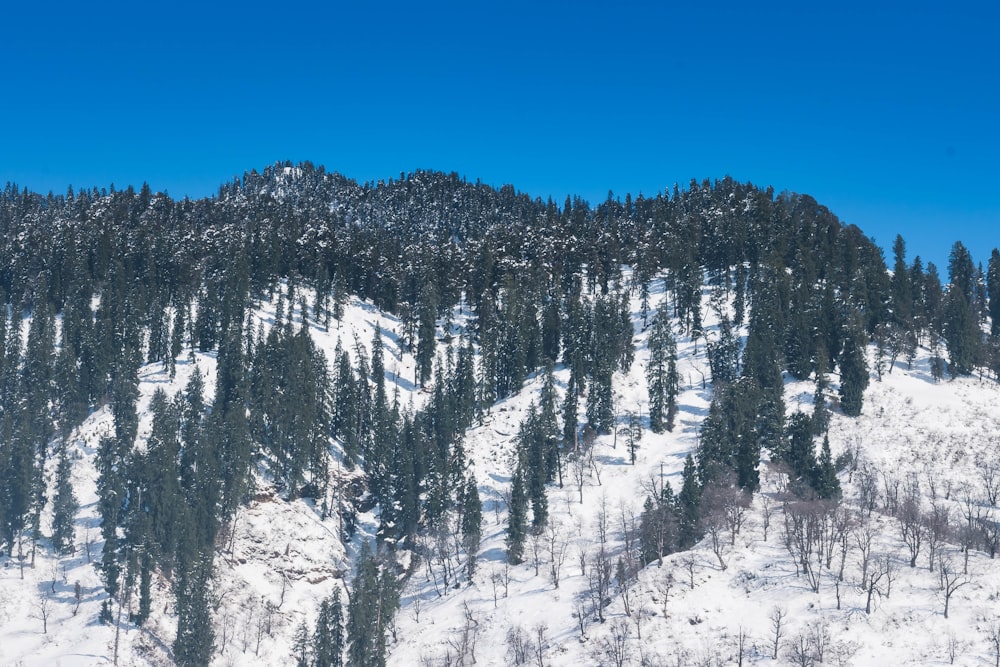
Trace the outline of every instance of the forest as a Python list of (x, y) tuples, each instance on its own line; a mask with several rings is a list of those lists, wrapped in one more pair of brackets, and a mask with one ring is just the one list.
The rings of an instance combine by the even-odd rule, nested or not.
[[(322, 519), (336, 515), (345, 543), (366, 511), (377, 516), (376, 538), (359, 552), (347, 591), (323, 600), (316, 624), (298, 629), (296, 658), (301, 666), (384, 665), (402, 588), (421, 562), (435, 568), (444, 588), (475, 576), (486, 508), (467, 458), (465, 433), (533, 377), (543, 385), (516, 434), (504, 532), (509, 564), (535, 563), (548, 528), (550, 489), (582, 484), (594, 438), (616, 433), (634, 461), (643, 431), (671, 432), (678, 419), (678, 338), (702, 347), (708, 356), (711, 403), (683, 472), (683, 483), (635, 490), (644, 510), (622, 554), (606, 553), (604, 536), (595, 536), (592, 615), (604, 622), (605, 600), (633, 580), (642, 567), (708, 539), (725, 567), (725, 538), (735, 541), (748, 500), (761, 486), (762, 452), (788, 475), (787, 549), (816, 584), (850, 531), (836, 522), (843, 474), (859, 470), (848, 452), (834, 456), (827, 436), (831, 413), (861, 415), (867, 385), (927, 351), (934, 381), (965, 376), (1000, 378), (1000, 252), (994, 250), (985, 268), (957, 241), (944, 268), (906, 257), (906, 241), (896, 237), (890, 266), (878, 245), (806, 194), (781, 193), (728, 179), (697, 181), (651, 197), (612, 194), (596, 205), (571, 196), (561, 204), (437, 172), (422, 171), (363, 185), (310, 163), (279, 163), (224, 184), (213, 198), (175, 200), (146, 186), (38, 195), (8, 183), (0, 196), (0, 415), (0, 551), (20, 568), (32, 567), (39, 549), (67, 555), (79, 548), (73, 520), (80, 508), (70, 478), (69, 437), (88, 416), (106, 407), (114, 423), (97, 448), (101, 551), (93, 557), (106, 591), (100, 621), (142, 627), (160, 596), (168, 596), (178, 619), (170, 656), (177, 665), (208, 665), (217, 650), (210, 597), (213, 568), (233, 534), (234, 516), (267, 486), (285, 500), (310, 499)], [(307, 327), (337, 328), (352, 297), (398, 319), (399, 345), (414, 355), (413, 377), (405, 378), (426, 400), (402, 402), (383, 350), (383, 332), (325, 353)], [(180, 393), (156, 392), (149, 405), (150, 433), (140, 441), (139, 369), (156, 363), (173, 379), (177, 364), (196, 351), (216, 358), (215, 378), (193, 373)], [(613, 377), (637, 363), (632, 299), (641, 303), (639, 329), (646, 334), (648, 414), (627, 411), (613, 401)], [(941, 535), (904, 487), (888, 503), (915, 562)], [(1000, 547), (996, 521), (968, 519), (963, 545), (995, 554)], [(784, 385), (789, 378), (814, 384), (813, 411), (788, 414)], [(874, 560), (864, 578), (870, 602), (891, 572)], [(332, 478), (332, 468), (351, 470), (358, 487), (347, 493)], [(266, 328), (252, 314), (264, 303), (277, 304)], [(553, 583), (560, 586), (553, 532)], [(45, 511), (52, 512), (51, 531), (42, 530)]]

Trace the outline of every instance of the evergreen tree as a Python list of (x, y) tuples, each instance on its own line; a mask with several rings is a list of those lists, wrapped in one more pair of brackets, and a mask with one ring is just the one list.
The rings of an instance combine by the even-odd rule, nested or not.
[(339, 586), (333, 590), (330, 597), (322, 601), (312, 641), (312, 656), (311, 667), (341, 667), (344, 647), (343, 613)]
[(658, 307), (649, 339), (649, 360), (646, 373), (650, 408), (650, 428), (655, 433), (661, 433), (665, 429), (672, 432), (677, 408), (676, 402), (679, 389), (679, 378), (676, 366), (676, 343), (672, 331), (665, 299)]
[(461, 520), (462, 543), (467, 555), (466, 569), (467, 575), (471, 581), (475, 571), (482, 532), (482, 505), (478, 491), (478, 485), (474, 476), (470, 475), (466, 483), (463, 495), (463, 509)]
[(867, 363), (865, 356), (865, 346), (864, 333), (856, 322), (847, 332), (840, 362), (840, 374), (841, 378), (840, 391), (841, 406), (845, 414), (849, 416), (860, 416), (863, 403), (863, 394), (869, 383), (869, 375)]
[(523, 476), (521, 470), (516, 469), (512, 478), (506, 542), (508, 562), (514, 565), (521, 564), (523, 557), (524, 541), (526, 537), (527, 527), (527, 496), (525, 492)]
[(391, 623), (392, 618), (399, 606), (399, 587), (390, 569), (379, 565), (366, 542), (359, 557), (358, 569), (354, 579), (348, 607), (347, 634), (349, 641), (347, 653), (348, 663), (354, 667), (383, 667), (386, 663), (386, 633)]
[(690, 452), (686, 457), (682, 475), (682, 489), (677, 495), (677, 511), (679, 523), (678, 546), (681, 550), (688, 549), (696, 543), (701, 537), (700, 520), (701, 486), (698, 479), (698, 473), (693, 459)]
[(832, 458), (828, 436), (824, 436), (820, 456), (817, 462), (812, 485), (818, 497), (824, 499), (840, 498), (841, 489)]
[(988, 265), (986, 280), (987, 282), (988, 310), (991, 322), (991, 335), (995, 338), (1000, 337), (1000, 249), (994, 248), (991, 255)]
[(67, 453), (67, 446), (64, 441), (59, 448), (59, 456), (56, 471), (56, 490), (53, 505), (52, 536), (53, 547), (58, 553), (70, 554), (75, 552), (75, 528), (74, 523), (79, 504), (74, 491), (71, 477), (72, 471), (72, 464)]
[(946, 299), (945, 337), (949, 356), (948, 370), (953, 377), (970, 374), (981, 358), (982, 338), (977, 319), (968, 300), (953, 286)]

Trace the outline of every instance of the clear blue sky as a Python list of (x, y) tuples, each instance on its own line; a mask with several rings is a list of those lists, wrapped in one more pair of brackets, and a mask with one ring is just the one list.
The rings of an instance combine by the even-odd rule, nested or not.
[(36, 191), (148, 183), (175, 196), (205, 196), (234, 175), (284, 159), (314, 161), (364, 182), (419, 168), (445, 169), (495, 185), (510, 183), (534, 196), (579, 194), (595, 203), (609, 191), (651, 194), (692, 179), (724, 177), (811, 194), (889, 249), (896, 233), (903, 233), (910, 250), (944, 266), (951, 243), (961, 238), (980, 262), (1000, 240), (1000, 3), (993, 1), (792, 3), (538, 2), (346, 2), (12, 3), (4, 8), (0, 36), (3, 94), (0, 98), (0, 182), (12, 181)]

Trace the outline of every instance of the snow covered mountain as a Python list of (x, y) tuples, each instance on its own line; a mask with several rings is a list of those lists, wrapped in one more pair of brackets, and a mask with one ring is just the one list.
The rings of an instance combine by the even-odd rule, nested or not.
[(1000, 412), (999, 258), (986, 277), (956, 243), (945, 289), (933, 265), (906, 264), (900, 238), (892, 273), (870, 240), (806, 196), (773, 193), (726, 179), (647, 199), (557, 205), (428, 171), (364, 187), (311, 165), (282, 164), (223, 187), (213, 200), (175, 202), (145, 189), (43, 198), (8, 186), (0, 202), (0, 293), (7, 305), (0, 328), (0, 665), (64, 665), (448, 665), (997, 664), (1000, 659)]

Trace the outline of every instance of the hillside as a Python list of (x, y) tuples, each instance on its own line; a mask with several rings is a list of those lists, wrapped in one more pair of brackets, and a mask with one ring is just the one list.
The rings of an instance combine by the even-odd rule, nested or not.
[(956, 243), (944, 287), (935, 266), (907, 260), (898, 238), (891, 273), (875, 245), (807, 196), (772, 193), (726, 179), (647, 199), (549, 203), (428, 171), (365, 186), (312, 166), (284, 164), (248, 174), (210, 200), (176, 202), (146, 189), (42, 197), (8, 186), (0, 203), (0, 291), (6, 302), (0, 360), (0, 664), (47, 664), (462, 664), (993, 664), (1000, 652), (1000, 624), (997, 620), (1000, 472), (997, 432), (997, 287)]

